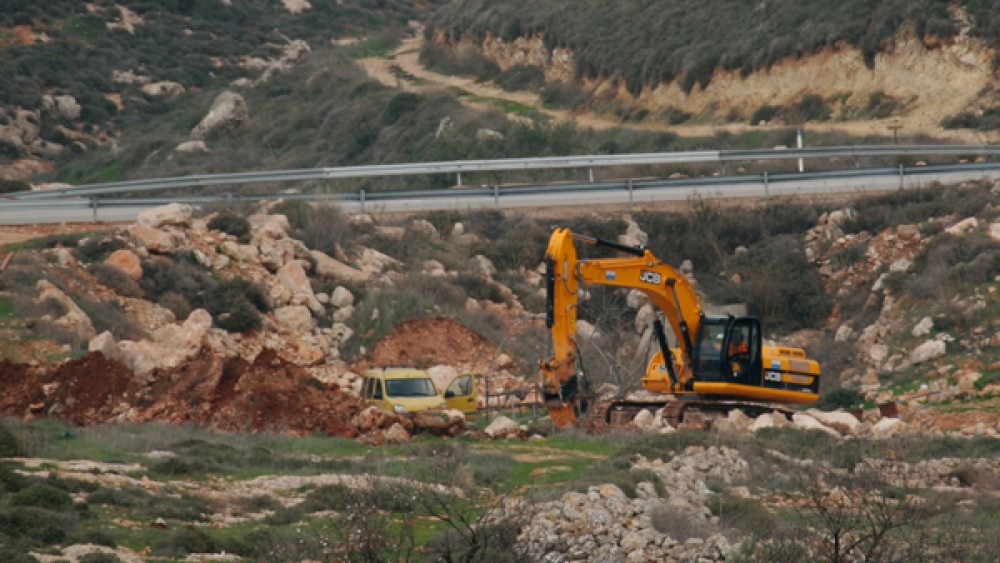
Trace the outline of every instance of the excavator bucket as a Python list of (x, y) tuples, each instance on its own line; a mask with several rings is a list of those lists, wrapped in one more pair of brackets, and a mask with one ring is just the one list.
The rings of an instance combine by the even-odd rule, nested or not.
[(566, 428), (574, 426), (576, 422), (576, 419), (572, 405), (568, 404), (564, 404), (560, 406), (548, 406), (547, 409), (553, 424), (556, 428)]

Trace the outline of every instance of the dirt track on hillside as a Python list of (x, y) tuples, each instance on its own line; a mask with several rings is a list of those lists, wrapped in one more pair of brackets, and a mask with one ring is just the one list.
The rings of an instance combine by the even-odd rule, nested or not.
[[(578, 127), (600, 130), (618, 127), (650, 131), (667, 131), (685, 137), (710, 137), (723, 132), (734, 134), (764, 130), (788, 130), (788, 125), (753, 126), (745, 123), (672, 125), (660, 122), (636, 123), (623, 121), (616, 116), (585, 111), (545, 108), (538, 95), (524, 91), (507, 92), (493, 83), (478, 82), (472, 77), (445, 75), (428, 70), (419, 62), (419, 53), (424, 41), (423, 35), (419, 32), (416, 36), (405, 39), (389, 57), (372, 57), (361, 59), (357, 62), (370, 77), (387, 86), (413, 92), (431, 92), (449, 89), (463, 91), (472, 95), (457, 98), (464, 104), (481, 109), (498, 109), (490, 100), (501, 100), (529, 106), (556, 121), (573, 121)], [(928, 135), (938, 139), (977, 144), (985, 143), (981, 135), (969, 130), (945, 130), (938, 127), (930, 127), (918, 116), (883, 120), (836, 122), (809, 122), (808, 131), (845, 134), (851, 137), (886, 136), (890, 134), (889, 125), (901, 125), (906, 135)], [(516, 114), (508, 114), (509, 119), (527, 119)], [(394, 65), (404, 72), (393, 72)]]

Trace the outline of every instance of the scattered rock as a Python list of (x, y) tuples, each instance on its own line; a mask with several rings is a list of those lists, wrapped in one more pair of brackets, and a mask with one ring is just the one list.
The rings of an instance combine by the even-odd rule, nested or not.
[(245, 123), (249, 117), (248, 107), (244, 98), (239, 94), (229, 91), (224, 91), (216, 97), (209, 112), (192, 130), (190, 135), (193, 140), (203, 140), (211, 133), (218, 130), (233, 129)]
[(113, 266), (117, 268), (130, 278), (136, 281), (141, 280), (143, 273), (139, 257), (133, 251), (126, 249), (120, 249), (113, 252), (105, 261), (106, 264)]

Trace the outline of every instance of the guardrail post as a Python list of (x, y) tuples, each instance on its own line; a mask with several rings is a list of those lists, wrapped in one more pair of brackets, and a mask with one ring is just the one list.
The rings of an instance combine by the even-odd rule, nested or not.
[(764, 196), (765, 198), (769, 198), (769, 187), (768, 172), (764, 170), (763, 174), (764, 192)]
[(899, 189), (902, 190), (904, 189), (904, 178), (905, 174), (904, 169), (904, 165), (900, 163), (899, 168)]
[(499, 200), (499, 185), (495, 183), (493, 187), (495, 203), (495, 208), (499, 210), (500, 209)]
[(226, 203), (227, 207), (231, 209), (232, 207), (233, 196), (231, 193), (227, 193), (226, 196)]
[(363, 189), (361, 190), (360, 191), (360, 202), (361, 212), (364, 213), (365, 211), (365, 203), (366, 199), (365, 195), (365, 190)]
[(594, 183), (595, 181), (594, 173), (593, 168), (589, 168), (588, 170), (589, 174), (589, 179), (590, 183)]
[(463, 184), (462, 177), (462, 173), (460, 172), (458, 172), (456, 173), (457, 177), (457, 186), (462, 186)]
[(92, 214), (93, 220), (91, 221), (95, 223), (98, 221), (97, 216), (97, 209), (98, 205), (97, 202), (97, 198), (92, 196), (90, 199), (90, 205), (92, 209)]
[(629, 178), (628, 184), (629, 206), (629, 207), (630, 212), (633, 208), (633, 180)]

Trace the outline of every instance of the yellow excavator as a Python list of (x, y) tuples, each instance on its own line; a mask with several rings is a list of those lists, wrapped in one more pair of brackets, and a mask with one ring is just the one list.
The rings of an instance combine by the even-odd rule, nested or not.
[[(557, 229), (551, 236), (545, 258), (547, 293), (546, 325), (551, 332), (553, 355), (540, 363), (544, 401), (555, 427), (569, 427), (584, 419), (593, 425), (625, 425), (641, 410), (665, 408), (663, 416), (673, 426), (705, 427), (713, 419), (724, 416), (735, 408), (754, 416), (780, 408), (775, 405), (814, 403), (818, 398), (820, 365), (799, 348), (763, 345), (760, 321), (755, 317), (706, 315), (695, 291), (687, 278), (646, 249), (573, 233), (568, 229)], [(649, 362), (641, 384), (647, 391), (663, 394), (663, 400), (629, 401), (619, 399), (597, 402), (581, 366), (576, 327), (579, 289), (583, 283), (637, 289), (649, 297), (671, 328), (678, 346), (670, 348), (659, 314), (652, 327), (659, 349)], [(577, 258), (576, 242), (611, 248), (631, 256), (583, 260)]]

